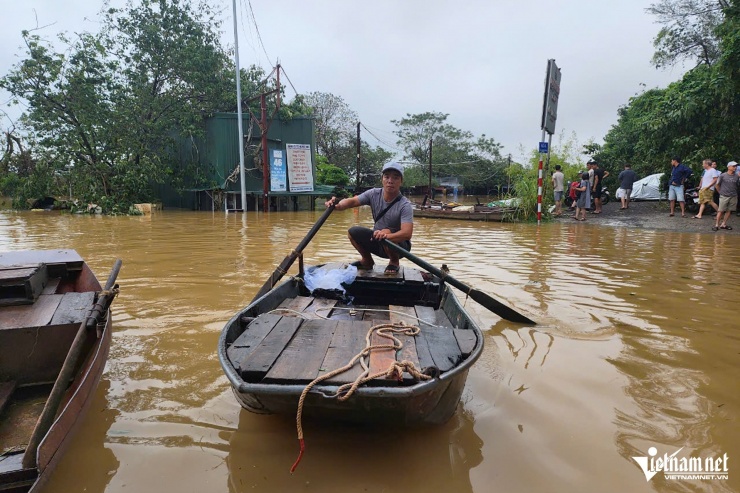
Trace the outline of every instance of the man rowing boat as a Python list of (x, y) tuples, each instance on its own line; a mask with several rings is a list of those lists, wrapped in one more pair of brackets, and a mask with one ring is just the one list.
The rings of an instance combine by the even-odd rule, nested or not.
[[(385, 270), (386, 273), (396, 273), (399, 269), (399, 255), (395, 252), (381, 244), (380, 240), (387, 239), (410, 252), (413, 229), (413, 211), (411, 202), (401, 194), (400, 188), (403, 183), (403, 168), (398, 162), (390, 162), (385, 164), (382, 170), (382, 188), (375, 188), (368, 190), (357, 196), (340, 200), (335, 206), (335, 210), (343, 210), (366, 205), (370, 205), (375, 225), (372, 229), (360, 226), (354, 226), (349, 229), (348, 234), (349, 240), (361, 256), (361, 260), (357, 261), (352, 264), (360, 269), (372, 269), (374, 265), (373, 254), (390, 260)], [(335, 201), (335, 197), (325, 203), (328, 208)]]

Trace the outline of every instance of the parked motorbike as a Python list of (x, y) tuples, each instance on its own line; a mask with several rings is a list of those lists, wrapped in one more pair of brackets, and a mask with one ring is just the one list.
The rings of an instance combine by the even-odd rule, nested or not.
[(685, 206), (688, 212), (693, 213), (697, 213), (700, 207), (699, 200), (699, 187), (687, 188), (687, 186), (684, 190), (684, 194)]

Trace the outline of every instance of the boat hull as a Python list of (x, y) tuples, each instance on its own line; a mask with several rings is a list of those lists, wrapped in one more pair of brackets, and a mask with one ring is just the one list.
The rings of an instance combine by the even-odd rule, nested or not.
[[(460, 401), (469, 369), (482, 352), (483, 340), (481, 331), (461, 306), (447, 285), (441, 284), (438, 306), (457, 327), (463, 327), (475, 334), (476, 344), (468, 356), (457, 366), (429, 380), (403, 386), (381, 385), (374, 381), (359, 387), (355, 393), (343, 402), (334, 397), (338, 386), (320, 383), (307, 394), (302, 413), (308, 419), (371, 423), (380, 423), (411, 427), (442, 424), (452, 417)], [(283, 283), (236, 314), (226, 325), (219, 340), (218, 353), (221, 365), (231, 384), (235, 397), (242, 407), (253, 413), (268, 414), (295, 415), (305, 383), (288, 385), (245, 381), (228, 356), (227, 349), (244, 329), (240, 327), (240, 321), (247, 317), (252, 318), (276, 309), (282, 301), (300, 294), (300, 282), (294, 278)], [(382, 282), (373, 284), (374, 297), (383, 292)], [(394, 293), (394, 299), (400, 296)]]
[[(15, 388), (7, 398), (6, 404), (16, 406), (15, 416), (20, 416), (24, 423), (35, 424), (36, 414), (23, 419), (22, 397), (15, 399), (14, 392), (22, 394), (30, 389), (49, 389), (59, 371), (76, 332), (92, 306), (82, 304), (81, 299), (93, 300), (95, 292), (101, 291), (101, 285), (86, 263), (72, 250), (0, 253), (0, 268), (11, 270), (17, 265), (44, 264), (49, 270), (48, 285), (32, 304), (16, 306), (0, 306), (0, 317), (5, 318), (0, 329), (0, 338), (3, 342), (0, 348), (0, 383), (7, 384), (12, 381)], [(0, 455), (0, 492), (30, 492), (40, 491), (58, 464), (84, 418), (105, 368), (112, 337), (112, 318), (108, 309), (97, 328), (85, 332), (82, 356), (70, 383), (66, 389), (54, 421), (37, 446), (35, 467), (23, 468), (22, 463), (24, 452), (22, 445)], [(3, 435), (8, 440), (16, 436), (29, 438), (32, 428), (22, 433)], [(25, 361), (25, 365), (19, 364), (19, 357)]]

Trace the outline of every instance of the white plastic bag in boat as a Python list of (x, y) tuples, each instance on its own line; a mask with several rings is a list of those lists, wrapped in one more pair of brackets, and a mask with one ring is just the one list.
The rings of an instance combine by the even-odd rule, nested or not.
[(338, 268), (328, 267), (329, 266), (312, 267), (305, 271), (303, 279), (307, 289), (312, 292), (316, 289), (335, 290), (339, 290), (344, 294), (345, 290), (342, 284), (351, 284), (355, 279), (357, 275), (357, 267), (349, 265)]

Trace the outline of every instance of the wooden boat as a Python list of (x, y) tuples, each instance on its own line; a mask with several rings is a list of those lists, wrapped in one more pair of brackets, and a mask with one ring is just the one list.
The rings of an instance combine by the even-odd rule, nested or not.
[[(398, 336), (404, 347), (399, 350), (387, 349), (370, 352), (369, 373), (381, 372), (395, 362), (410, 361), (427, 376), (433, 377), (422, 381), (405, 372), (395, 378), (385, 377), (369, 381), (343, 402), (334, 397), (340, 386), (354, 382), (363, 371), (359, 365), (316, 384), (306, 396), (302, 415), (322, 419), (383, 423), (405, 426), (433, 425), (445, 422), (453, 415), (460, 399), (469, 369), (482, 353), (483, 341), (482, 332), (461, 306), (448, 285), (430, 274), (405, 266), (396, 274), (385, 274), (380, 266), (373, 270), (359, 270), (357, 277), (346, 289), (352, 303), (323, 296), (316, 290), (310, 294), (299, 276), (287, 280), (240, 311), (225, 325), (218, 343), (218, 356), (238, 401), (246, 409), (255, 413), (296, 414), (301, 393), (310, 382), (343, 366), (366, 347), (366, 335), (374, 325), (403, 322), (420, 327), (417, 336)], [(334, 263), (320, 267), (325, 270), (346, 268), (346, 264)], [(372, 334), (370, 344), (387, 344), (376, 334)]]
[(111, 340), (111, 320), (108, 308), (115, 294), (101, 294), (101, 285), (83, 259), (74, 250), (0, 252), (0, 492), (23, 492), (40, 488), (57, 464), (87, 409), (105, 366)]
[(414, 208), (414, 217), (441, 219), (451, 219), (475, 221), (481, 221), (502, 222), (512, 217), (515, 212), (514, 209), (495, 207), (490, 207), (482, 205), (471, 206), (466, 210), (456, 210), (444, 208), (428, 207), (418, 207)]

